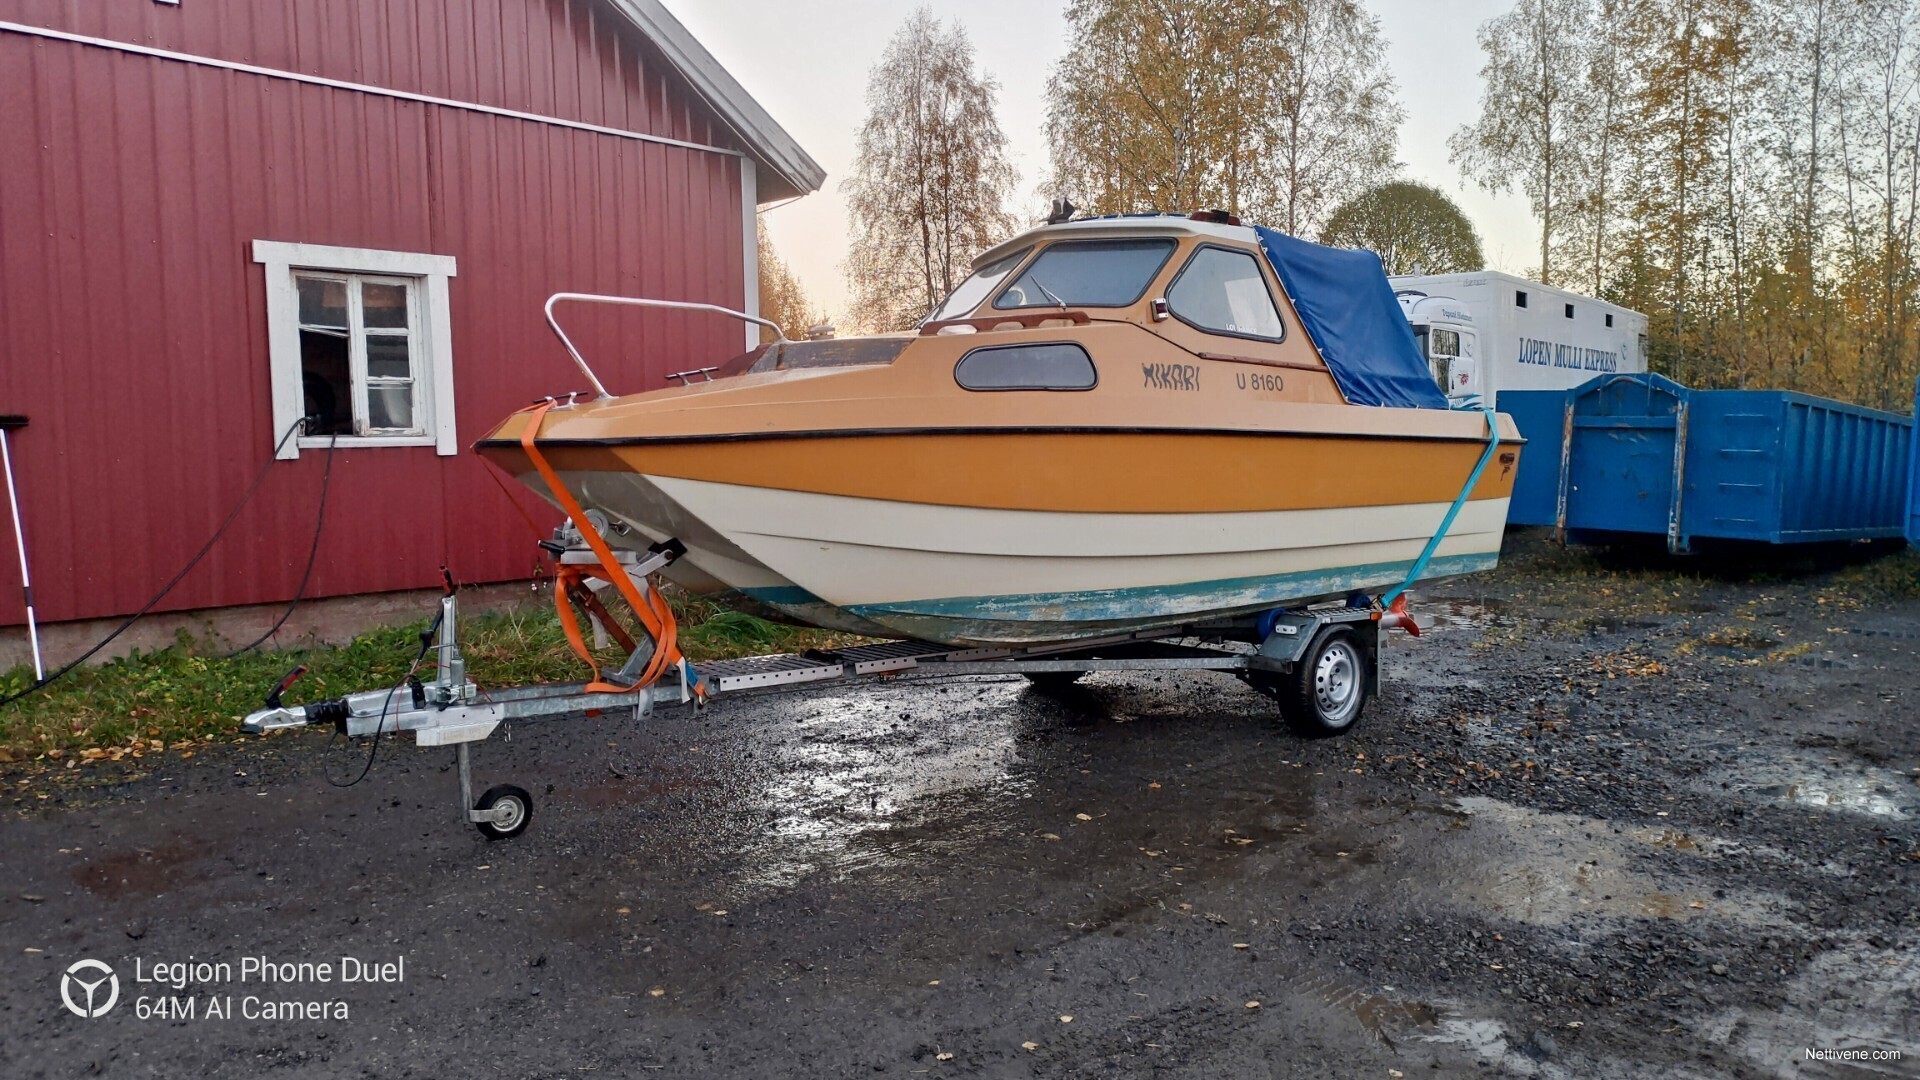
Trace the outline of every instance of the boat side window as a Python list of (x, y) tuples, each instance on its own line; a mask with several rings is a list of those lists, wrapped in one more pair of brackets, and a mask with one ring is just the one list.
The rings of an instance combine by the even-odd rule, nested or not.
[(994, 300), (993, 307), (999, 310), (1036, 307), (1126, 307), (1139, 301), (1177, 245), (1172, 238), (1061, 241), (1044, 248), (1026, 270)]
[(1248, 252), (1215, 246), (1203, 246), (1193, 255), (1168, 289), (1167, 299), (1170, 312), (1184, 322), (1206, 332), (1272, 341), (1284, 338), (1284, 325), (1255, 257)]
[(962, 357), (955, 369), (956, 382), (965, 389), (976, 391), (1024, 390), (1078, 391), (1093, 389), (1097, 382), (1097, 373), (1085, 349), (1074, 343), (1048, 343), (1044, 344), (997, 346), (974, 349)]
[(1022, 249), (982, 266), (965, 279), (924, 322), (935, 322), (963, 317), (976, 308), (1032, 249)]

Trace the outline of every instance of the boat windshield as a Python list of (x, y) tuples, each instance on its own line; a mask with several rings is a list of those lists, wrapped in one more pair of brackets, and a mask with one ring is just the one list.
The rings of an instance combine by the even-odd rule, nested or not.
[[(731, 359), (706, 373), (713, 379), (744, 374), (796, 369), (891, 364), (912, 340), (904, 337), (881, 337), (877, 338), (854, 338), (766, 344)], [(691, 382), (700, 382), (699, 376), (692, 376)]]
[(957, 287), (926, 321), (933, 322), (963, 317), (977, 307), (1001, 282), (1031, 249), (1024, 248), (978, 268)]
[(1176, 241), (1169, 237), (1156, 238), (1068, 241), (1052, 244), (994, 301), (993, 307), (1000, 310), (1033, 307), (1123, 307), (1136, 303), (1175, 249)]

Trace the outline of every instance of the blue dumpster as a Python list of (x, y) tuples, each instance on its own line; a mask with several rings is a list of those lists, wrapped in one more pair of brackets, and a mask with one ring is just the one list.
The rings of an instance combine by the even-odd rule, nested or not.
[[(1906, 536), (1912, 546), (1920, 548), (1920, 438), (1914, 438), (1912, 448), (1912, 456), (1909, 471), (1910, 480), (1908, 500)], [(1915, 421), (1920, 424), (1920, 381), (1916, 381), (1915, 393)]]
[(1527, 440), (1508, 517), (1511, 524), (1554, 525), (1572, 543), (1604, 543), (1633, 534), (1663, 536), (1670, 550), (1685, 551), (1696, 537), (1778, 544), (1897, 537), (1913, 526), (1907, 507), (1914, 469), (1913, 420), (1893, 414), (1786, 391), (1693, 390), (1660, 375), (1604, 375), (1567, 392), (1511, 391), (1501, 394), (1500, 410), (1511, 414)]

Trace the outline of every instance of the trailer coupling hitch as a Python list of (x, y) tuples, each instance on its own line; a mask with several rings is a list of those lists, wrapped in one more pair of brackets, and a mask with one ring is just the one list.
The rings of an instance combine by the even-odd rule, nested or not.
[(351, 709), (346, 697), (290, 707), (283, 704), (283, 694), (309, 670), (305, 664), (294, 667), (268, 694), (261, 708), (248, 715), (242, 722), (242, 730), (256, 734), (269, 731), (315, 724), (333, 723), (343, 734)]

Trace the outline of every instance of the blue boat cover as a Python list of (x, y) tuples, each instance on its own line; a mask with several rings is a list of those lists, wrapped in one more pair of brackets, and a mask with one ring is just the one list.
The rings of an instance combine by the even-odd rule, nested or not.
[(1303, 241), (1271, 229), (1255, 226), (1260, 241), (1306, 329), (1348, 402), (1355, 405), (1444, 409), (1449, 405), (1431, 374), (1377, 255), (1370, 251), (1337, 249)]

